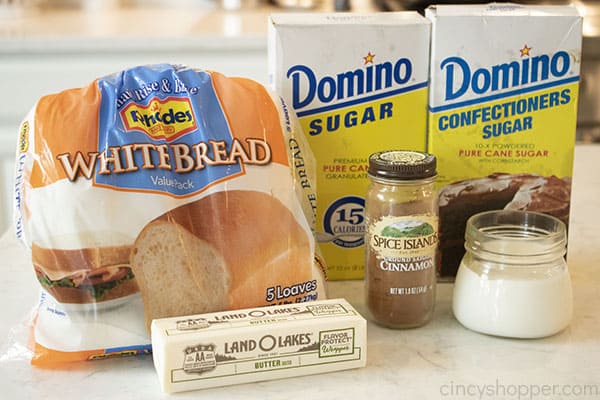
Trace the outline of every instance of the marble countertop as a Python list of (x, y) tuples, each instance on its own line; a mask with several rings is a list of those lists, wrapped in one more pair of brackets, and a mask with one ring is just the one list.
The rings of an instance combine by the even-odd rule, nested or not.
[[(600, 177), (597, 173), (600, 145), (578, 145), (576, 149), (568, 262), (574, 286), (574, 317), (569, 327), (553, 337), (535, 340), (514, 340), (482, 335), (463, 328), (454, 318), (451, 311), (452, 284), (439, 284), (434, 319), (426, 327), (410, 330), (390, 330), (368, 322), (367, 368), (319, 375), (225, 387), (178, 394), (175, 398), (238, 399), (259, 399), (263, 400), (289, 398), (328, 399), (493, 399), (497, 398), (520, 399), (599, 398), (600, 394), (600, 243), (600, 214), (597, 207), (600, 196)], [(23, 320), (36, 303), (38, 287), (25, 253), (8, 232), (0, 240), (0, 269), (3, 273), (0, 305), (0, 385), (3, 399), (150, 399), (172, 397), (161, 393), (150, 356), (145, 356), (72, 364), (61, 370), (44, 370), (31, 367), (26, 360), (7, 360), (7, 339), (24, 337)], [(361, 281), (329, 282), (330, 297), (344, 297), (368, 318), (363, 298), (363, 285)]]

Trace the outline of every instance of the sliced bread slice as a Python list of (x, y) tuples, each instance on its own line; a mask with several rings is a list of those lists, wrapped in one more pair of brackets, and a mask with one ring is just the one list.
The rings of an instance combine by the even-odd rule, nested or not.
[[(152, 319), (158, 318), (210, 312), (228, 308), (229, 273), (222, 258), (209, 243), (197, 237), (185, 228), (175, 222), (155, 221), (145, 227), (138, 237), (132, 256), (132, 268), (140, 286), (148, 331)], [(194, 275), (202, 275), (205, 279), (193, 279)]]

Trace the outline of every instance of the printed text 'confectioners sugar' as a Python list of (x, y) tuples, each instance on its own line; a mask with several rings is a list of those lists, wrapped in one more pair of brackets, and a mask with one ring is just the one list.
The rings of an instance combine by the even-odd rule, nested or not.
[[(533, 112), (568, 104), (572, 100), (571, 90), (566, 88), (540, 94), (532, 93), (544, 88), (560, 87), (566, 84), (578, 81), (578, 75), (573, 76), (571, 66), (571, 56), (563, 50), (550, 54), (528, 57), (532, 49), (526, 45), (521, 49), (515, 50), (515, 55), (521, 54), (522, 59), (510, 61), (487, 68), (482, 67), (475, 69), (470, 66), (468, 61), (461, 57), (446, 57), (439, 66), (445, 76), (445, 85), (444, 100), (449, 101), (455, 100), (459, 102), (431, 109), (435, 111), (453, 110), (472, 104), (487, 103), (491, 100), (521, 96), (516, 99), (465, 111), (441, 114), (438, 119), (437, 130), (444, 131), (483, 123), (483, 139), (489, 138), (533, 128)], [(460, 101), (468, 93), (483, 96), (483, 98)], [(507, 89), (515, 89), (515, 92), (502, 93)]]
[(466, 221), (474, 213), (495, 209), (514, 209), (548, 213), (568, 223), (581, 57), (581, 40), (582, 18), (573, 6), (530, 6), (489, 4), (485, 5), (430, 7), (425, 14), (432, 21), (432, 47), (430, 75), (428, 151), (438, 157), (440, 222), (441, 276), (452, 279), (464, 252), (463, 243)]

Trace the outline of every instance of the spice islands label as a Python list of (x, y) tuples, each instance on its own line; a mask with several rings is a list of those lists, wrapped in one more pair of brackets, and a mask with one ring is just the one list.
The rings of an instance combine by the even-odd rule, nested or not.
[(435, 255), (438, 239), (438, 220), (436, 216), (428, 215), (415, 215), (398, 217), (385, 216), (371, 224), (368, 233), (369, 244), (371, 252), (378, 258), (378, 266), (382, 271), (397, 272), (405, 272), (422, 271), (434, 267)]

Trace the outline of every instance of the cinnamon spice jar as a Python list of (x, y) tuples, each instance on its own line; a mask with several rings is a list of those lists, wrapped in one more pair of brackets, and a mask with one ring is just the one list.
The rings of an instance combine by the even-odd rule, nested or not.
[(370, 182), (366, 198), (366, 264), (365, 273), (367, 304), (373, 319), (379, 324), (393, 328), (408, 328), (421, 326), (428, 322), (432, 316), (435, 300), (437, 237), (438, 228), (437, 195), (434, 186), (436, 175), (436, 159), (433, 155), (412, 151), (385, 151), (372, 154), (369, 159), (369, 174)]

